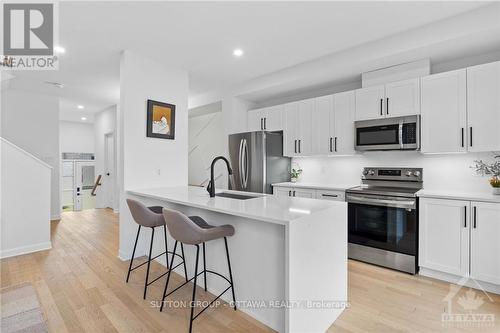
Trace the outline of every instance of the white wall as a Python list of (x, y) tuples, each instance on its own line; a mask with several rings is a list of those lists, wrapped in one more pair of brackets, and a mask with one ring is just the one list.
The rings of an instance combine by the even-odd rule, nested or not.
[(82, 123), (80, 122), (60, 121), (60, 138), (61, 152), (94, 153), (95, 149), (94, 140), (94, 128), (93, 124)]
[(0, 250), (0, 258), (13, 256), (51, 248), (50, 233), (50, 195), (51, 169), (48, 165), (3, 139), (2, 138), (0, 147), (1, 153), (1, 212), (0, 233), (1, 237)]
[[(118, 161), (118, 175), (121, 188), (120, 213), (120, 257), (124, 259), (130, 258), (132, 251), (137, 226), (133, 221), (125, 201), (125, 191), (131, 189), (167, 186), (186, 186), (188, 182), (188, 114), (187, 110), (188, 94), (188, 75), (185, 71), (168, 67), (137, 54), (125, 50), (121, 55), (120, 72), (120, 104), (118, 110)], [(147, 99), (160, 101), (176, 105), (175, 123), (175, 140), (168, 140), (146, 137)]]
[[(189, 118), (189, 160), (188, 158), (189, 171), (188, 180), (190, 185), (201, 186), (207, 186), (210, 176), (210, 166), (212, 161), (216, 156), (225, 155), (226, 151), (227, 141), (223, 125), (222, 112), (218, 112)], [(216, 188), (227, 188), (227, 171), (224, 163), (217, 163), (215, 170)]]
[(424, 188), (429, 190), (467, 192), (479, 192), (490, 193), (491, 189), (486, 178), (477, 176), (471, 167), (475, 159), (492, 159), (494, 155), (490, 153), (436, 154), (422, 154), (418, 152), (408, 152), (399, 151), (395, 152), (369, 152), (353, 156), (293, 158), (292, 163), (300, 165), (304, 170), (298, 182), (311, 182), (323, 184), (351, 184), (356, 185), (360, 183), (361, 171), (363, 167), (423, 167), (423, 174)]
[(2, 90), (1, 113), (1, 136), (45, 162), (52, 167), (51, 186), (51, 216), (54, 220), (60, 217), (60, 179), (59, 175), (60, 171), (59, 116), (59, 102), (57, 97), (12, 89)]

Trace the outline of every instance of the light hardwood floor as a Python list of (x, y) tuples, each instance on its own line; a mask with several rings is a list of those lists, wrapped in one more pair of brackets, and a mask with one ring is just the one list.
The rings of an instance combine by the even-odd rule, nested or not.
[[(64, 212), (61, 221), (52, 223), (53, 250), (0, 260), (1, 276), (1, 288), (28, 281), (32, 282), (36, 289), (51, 332), (186, 332), (189, 320), (189, 310), (185, 308), (169, 308), (162, 313), (150, 303), (160, 297), (164, 284), (164, 277), (149, 287), (147, 300), (142, 299), (144, 270), (136, 270), (128, 285), (124, 282), (128, 263), (117, 259), (118, 245), (118, 230), (117, 215), (110, 210), (95, 209), (78, 212)], [(492, 294), (486, 295), (475, 289), (475, 297), (481, 297), (483, 303), (473, 313), (493, 314), (496, 320), (492, 327), (443, 327), (441, 317), (449, 305), (444, 300), (450, 290), (450, 284), (424, 277), (408, 275), (358, 262), (349, 261), (349, 300), (351, 305), (329, 329), (329, 333), (342, 332), (500, 332), (500, 296)], [(209, 309), (195, 321), (194, 332), (273, 332), (241, 311), (234, 311), (228, 307), (222, 306), (216, 309)], [(464, 309), (460, 304), (469, 289), (463, 287), (452, 300), (453, 313), (463, 313)], [(175, 294), (174, 300), (189, 300), (191, 288), (185, 287)], [(153, 262), (151, 275), (155, 276), (165, 269), (160, 265)], [(211, 298), (199, 288), (197, 293), (204, 301)], [(182, 281), (181, 276), (173, 276), (175, 284)]]

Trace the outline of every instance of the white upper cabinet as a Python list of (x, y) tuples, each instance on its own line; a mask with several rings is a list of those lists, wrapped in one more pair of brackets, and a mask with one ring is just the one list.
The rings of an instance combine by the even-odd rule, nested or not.
[(489, 151), (500, 151), (500, 62), (495, 62), (467, 68), (467, 102), (468, 124), (468, 150), (476, 152)]
[(418, 78), (389, 83), (385, 85), (385, 93), (386, 97), (385, 104), (385, 113), (386, 117), (406, 116), (420, 114), (420, 79)]
[(247, 125), (248, 131), (258, 131), (262, 130), (271, 131), (278, 131), (284, 129), (282, 116), (283, 114), (284, 105), (279, 105), (277, 106), (269, 107), (265, 108), (252, 110), (248, 111), (248, 127)]
[(284, 105), (284, 120), (285, 124), (284, 129), (284, 156), (294, 156), (298, 155), (298, 134), (299, 136), (297, 122), (298, 124), (298, 102), (293, 102)]
[(359, 89), (355, 91), (355, 96), (356, 106), (355, 119), (360, 120), (377, 119), (385, 116), (385, 87), (382, 85), (378, 86), (363, 88)]
[(333, 140), (334, 122), (333, 95), (329, 95), (316, 98), (315, 109), (313, 115), (312, 143), (313, 147), (313, 154), (326, 155), (333, 152)]
[(421, 198), (419, 204), (419, 266), (460, 276), (466, 276), (469, 271), (469, 249), (470, 201), (435, 199)]
[(470, 273), (471, 277), (475, 279), (500, 285), (500, 204), (494, 203), (476, 202), (472, 202), (471, 221), (471, 261)]
[(453, 71), (427, 76), (421, 78), (421, 142), (422, 152), (461, 152), (466, 151), (467, 136), (466, 125), (466, 69)]
[(298, 102), (298, 145), (297, 149), (299, 155), (310, 155), (312, 152), (312, 117), (315, 106), (315, 99), (306, 99)]
[(333, 100), (333, 117), (330, 117), (330, 128), (333, 128), (332, 143), (332, 152), (339, 154), (353, 154), (354, 152), (355, 133), (354, 126), (355, 100), (354, 90), (346, 92), (335, 94)]

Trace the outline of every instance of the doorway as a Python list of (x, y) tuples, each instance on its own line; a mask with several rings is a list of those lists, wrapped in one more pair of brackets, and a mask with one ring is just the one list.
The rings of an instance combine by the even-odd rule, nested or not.
[(115, 178), (115, 167), (116, 163), (115, 154), (115, 142), (114, 131), (109, 133), (105, 134), (104, 147), (104, 174), (102, 182), (103, 194), (104, 200), (103, 200), (105, 207), (115, 209)]

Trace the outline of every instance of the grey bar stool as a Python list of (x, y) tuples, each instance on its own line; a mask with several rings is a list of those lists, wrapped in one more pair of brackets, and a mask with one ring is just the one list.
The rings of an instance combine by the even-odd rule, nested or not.
[[(189, 331), (191, 333), (194, 320), (226, 292), (231, 288), (234, 308), (236, 311), (236, 306), (234, 286), (227, 242), (227, 237), (234, 235), (234, 227), (230, 225), (216, 226), (209, 225), (205, 220), (198, 216), (194, 216), (188, 217), (180, 212), (171, 209), (163, 208), (163, 215), (171, 236), (175, 239), (174, 254), (178, 243), (187, 244), (196, 246), (196, 259), (194, 276), (167, 294), (168, 286), (170, 278), (170, 270), (168, 273), (163, 295), (160, 311), (164, 310), (163, 309), (165, 298), (173, 293), (192, 280), (194, 280), (192, 295)], [(206, 273), (211, 273), (219, 276), (227, 281), (229, 286), (197, 314), (194, 316), (194, 306), (196, 291), (197, 278), (199, 274), (204, 274), (205, 290), (207, 290), (206, 281)], [(220, 273), (206, 269), (205, 250), (205, 242), (218, 239), (224, 238), (225, 249), (228, 265), (229, 275), (229, 279)], [(199, 260), (200, 244), (203, 245), (203, 257), (204, 264), (203, 271), (198, 272), (198, 264)]]
[[(175, 254), (175, 248), (173, 252), (168, 251), (168, 247), (165, 221), (162, 212), (162, 206), (157, 206), (147, 207), (140, 202), (132, 199), (128, 199), (126, 200), (134, 220), (138, 224), (138, 228), (132, 255), (129, 266), (126, 281), (128, 283), (131, 271), (132, 271), (146, 264), (147, 264), (146, 278), (145, 278), (143, 298), (146, 299), (147, 290), (148, 286), (167, 274), (170, 270), (173, 264), (173, 257), (176, 255), (182, 259), (181, 263), (180, 263), (171, 269), (174, 269), (183, 263), (186, 280), (187, 282), (187, 273), (186, 264), (184, 258), (184, 250), (181, 244), (181, 251), (182, 255)], [(148, 260), (134, 267), (132, 267), (141, 227), (147, 227), (151, 228), (151, 239)], [(167, 271), (153, 280), (149, 282), (150, 261), (157, 258), (164, 254), (166, 255)], [(154, 238), (155, 228), (163, 226), (165, 247), (165, 251), (152, 258), (152, 250)], [(168, 253), (172, 253), (172, 261), (169, 266), (169, 262)]]

